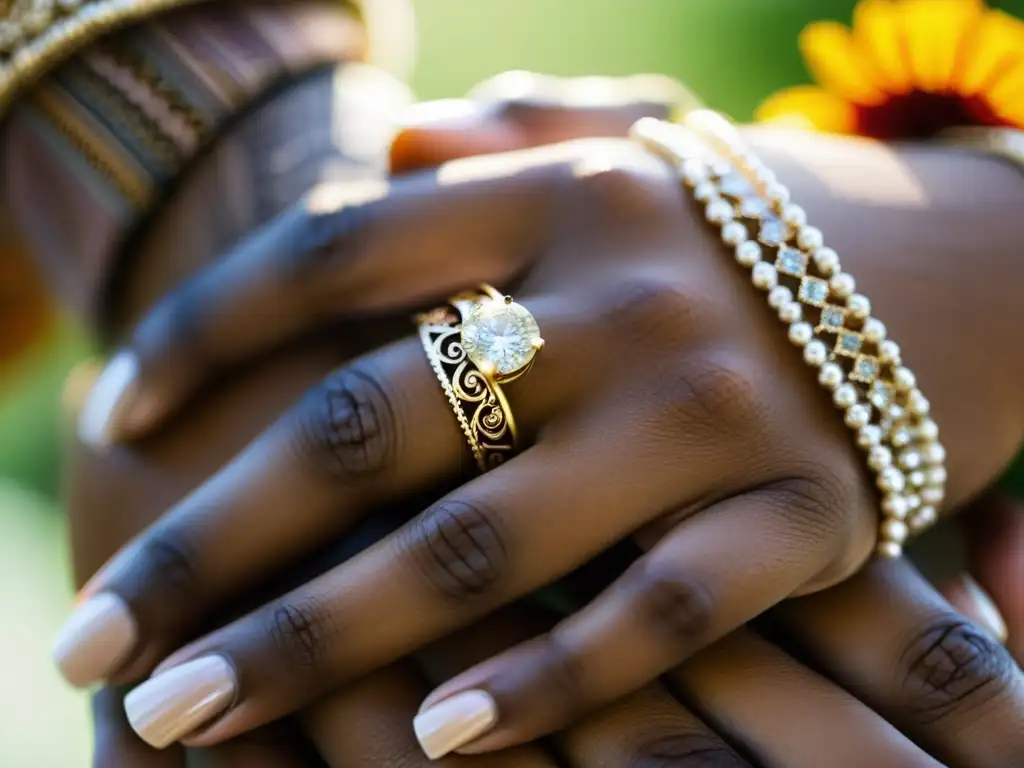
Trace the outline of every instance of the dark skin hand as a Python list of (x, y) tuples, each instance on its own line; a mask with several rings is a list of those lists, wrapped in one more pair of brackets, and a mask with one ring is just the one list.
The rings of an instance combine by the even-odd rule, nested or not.
[[(996, 739), (996, 743), (1000, 743), (1001, 745), (999, 749), (1015, 749), (1012, 740), (1008, 741), (1004, 739)], [(1015, 690), (1015, 686), (1019, 687), (1016, 683), (1012, 683), (1007, 690), (1009, 691), (1011, 698), (1016, 695), (1013, 691)], [(566, 718), (567, 713), (556, 714), (552, 717), (553, 721), (557, 722), (559, 718)], [(892, 313), (887, 312), (886, 315), (891, 327), (892, 327)], [(859, 268), (858, 269), (856, 263), (854, 266), (857, 272), (863, 275), (863, 270)], [(521, 738), (525, 736), (522, 731), (514, 737)], [(600, 668), (599, 664), (594, 666), (595, 672), (599, 672)], [(957, 633), (954, 631), (946, 634), (955, 637)], [(920, 373), (925, 367), (919, 364), (918, 367)], [(550, 723), (540, 727), (547, 728), (551, 727)], [(962, 495), (965, 491), (963, 486), (959, 491)], [(900, 335), (899, 338), (904, 339), (904, 343), (906, 338)], [(1002, 702), (1002, 706), (1006, 706), (1006, 701)], [(905, 342), (904, 347), (905, 349), (909, 348)], [(528, 725), (525, 730), (527, 733), (529, 729)], [(876, 301), (879, 301), (877, 293), (876, 295)], [(938, 403), (938, 397), (936, 394), (935, 398)], [(971, 161), (971, 163), (977, 163), (977, 161)], [(513, 731), (515, 727), (515, 723), (513, 723)], [(776, 163), (772, 165), (778, 166), (778, 164)], [(960, 633), (964, 635), (966, 631)], [(832, 242), (836, 242), (834, 238)], [(514, 711), (514, 707), (511, 709)]]

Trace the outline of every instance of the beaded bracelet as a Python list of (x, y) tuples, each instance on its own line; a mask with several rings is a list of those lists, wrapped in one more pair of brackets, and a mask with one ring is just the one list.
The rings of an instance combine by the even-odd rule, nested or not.
[(817, 370), (818, 380), (844, 414), (844, 422), (853, 431), (882, 494), (882, 519), (876, 553), (883, 558), (898, 558), (908, 537), (933, 526), (946, 489), (945, 451), (938, 439), (938, 426), (929, 416), (931, 405), (918, 388), (913, 372), (903, 365), (899, 345), (888, 339), (885, 324), (872, 316), (870, 300), (857, 292), (854, 278), (842, 270), (837, 252), (825, 246), (822, 231), (808, 225), (806, 211), (789, 201), (789, 192), (746, 146), (731, 124), (715, 112), (700, 110), (688, 114), (682, 126), (648, 118), (635, 124), (632, 135), (672, 163), (711, 223), (721, 228), (722, 241), (732, 249), (737, 263), (750, 271), (753, 284), (767, 293), (768, 304), (787, 326), (790, 342), (801, 348), (805, 362)]

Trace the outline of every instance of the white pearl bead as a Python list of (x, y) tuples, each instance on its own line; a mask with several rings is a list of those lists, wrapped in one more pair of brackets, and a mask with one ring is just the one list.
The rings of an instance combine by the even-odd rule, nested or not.
[(847, 409), (845, 416), (845, 422), (847, 426), (854, 429), (858, 429), (868, 424), (870, 420), (871, 413), (869, 408), (862, 404), (856, 404)]
[(805, 226), (800, 228), (797, 239), (798, 244), (803, 250), (814, 251), (824, 246), (824, 237), (822, 231), (815, 227), (809, 226)]
[(800, 321), (803, 315), (802, 305), (796, 301), (791, 301), (779, 309), (779, 317), (781, 321), (791, 324)]
[(878, 425), (870, 424), (860, 429), (858, 433), (857, 440), (859, 446), (866, 450), (878, 445), (881, 441), (882, 437), (882, 431)]
[(804, 209), (798, 205), (791, 203), (784, 207), (781, 217), (784, 223), (792, 227), (797, 228), (804, 227), (807, 222), (807, 215)]
[(927, 444), (923, 450), (925, 460), (931, 464), (942, 464), (946, 459), (947, 454), (943, 445), (934, 441), (933, 443)]
[(735, 254), (736, 261), (741, 265), (745, 267), (752, 267), (760, 261), (762, 253), (760, 245), (754, 241), (748, 240), (739, 244), (736, 249)]
[(767, 262), (759, 262), (754, 266), (752, 274), (752, 282), (758, 288), (764, 290), (769, 290), (775, 287), (778, 283), (778, 275), (775, 266)]
[(890, 541), (881, 541), (876, 548), (876, 555), (883, 559), (896, 560), (902, 556), (902, 549), (901, 545)]
[(919, 495), (915, 494), (910, 494), (906, 496), (909, 511), (913, 511), (921, 507), (921, 499)]
[(783, 306), (793, 301), (793, 293), (787, 286), (777, 286), (771, 290), (768, 296), (768, 305), (779, 311)]
[(886, 326), (880, 321), (874, 318), (871, 318), (865, 321), (862, 329), (862, 333), (867, 341), (875, 344), (879, 344), (885, 340), (887, 333)]
[(914, 470), (921, 466), (922, 460), (921, 454), (913, 450), (907, 450), (900, 454), (899, 462), (901, 467), (906, 470)]
[(905, 411), (903, 407), (894, 403), (888, 406), (887, 411), (889, 417), (894, 423), (902, 420), (905, 416)]
[(906, 524), (900, 520), (891, 519), (885, 521), (881, 527), (882, 536), (886, 539), (897, 544), (901, 544), (905, 542), (909, 534), (909, 530)]
[(938, 517), (935, 507), (929, 506), (921, 506), (913, 516), (911, 525), (915, 532), (921, 532), (932, 526), (937, 521)]
[(835, 405), (841, 408), (845, 409), (849, 408), (857, 403), (857, 393), (855, 388), (850, 384), (843, 384), (835, 390), (833, 397)]
[(778, 183), (777, 175), (773, 171), (758, 160), (757, 163), (756, 175), (759, 183), (765, 186)]
[(923, 439), (932, 441), (937, 439), (939, 435), (939, 429), (937, 423), (929, 418), (921, 422), (917, 430), (918, 435)]
[(723, 227), (721, 237), (726, 244), (732, 246), (737, 246), (746, 240), (748, 236), (747, 228), (741, 222), (731, 221)]
[(733, 206), (726, 200), (719, 198), (715, 198), (708, 202), (705, 212), (706, 217), (708, 221), (717, 224), (723, 224), (732, 220), (734, 212)]
[(816, 250), (813, 257), (815, 265), (820, 272), (827, 277), (834, 275), (839, 271), (839, 257), (835, 250), (831, 248), (826, 247)]
[(907, 408), (913, 413), (922, 416), (929, 414), (931, 406), (929, 400), (918, 390), (913, 390), (908, 398)]
[(920, 494), (923, 503), (936, 506), (942, 503), (945, 497), (945, 493), (943, 489), (939, 487), (925, 487)]
[(890, 340), (883, 342), (880, 346), (879, 351), (880, 357), (883, 362), (898, 364), (901, 360), (901, 350), (898, 344)]
[(869, 299), (862, 294), (853, 294), (847, 300), (846, 305), (853, 317), (860, 319), (868, 318), (871, 312), (871, 304)]
[(856, 288), (856, 284), (853, 277), (847, 273), (838, 273), (831, 278), (829, 282), (830, 288), (839, 298), (846, 298), (853, 294)]
[(947, 482), (948, 478), (947, 470), (943, 467), (934, 467), (928, 471), (928, 482), (937, 486), (942, 486)]
[(892, 452), (887, 447), (879, 445), (871, 449), (868, 458), (868, 464), (874, 471), (880, 471), (889, 467), (892, 465)]
[(828, 388), (833, 390), (842, 384), (844, 377), (843, 369), (838, 364), (832, 363), (827, 363), (821, 367), (819, 375), (819, 383)]
[(708, 168), (704, 162), (695, 158), (690, 158), (683, 163), (681, 171), (681, 175), (687, 186), (694, 187), (708, 180)]
[(887, 494), (882, 501), (882, 510), (890, 518), (901, 520), (905, 519), (909, 511), (906, 499), (902, 496), (897, 494)]
[(919, 488), (924, 486), (926, 481), (926, 473), (922, 470), (916, 470), (909, 473), (908, 478), (909, 483), (914, 487)]
[(888, 492), (899, 493), (903, 491), (906, 485), (906, 479), (902, 472), (894, 467), (889, 467), (880, 472), (877, 480), (878, 486), (882, 491)]
[(776, 206), (783, 206), (789, 203), (790, 199), (790, 192), (785, 186), (775, 181), (765, 184), (763, 188), (765, 196)]
[(899, 367), (894, 372), (893, 377), (896, 388), (902, 391), (908, 391), (916, 388), (916, 377), (910, 369), (905, 367)]
[(804, 359), (807, 364), (817, 367), (822, 365), (827, 361), (828, 355), (828, 349), (820, 340), (813, 340), (804, 347)]
[(700, 182), (694, 189), (693, 196), (699, 202), (706, 203), (716, 198), (718, 194), (718, 190), (714, 184), (710, 182)]
[(905, 427), (900, 427), (894, 431), (891, 437), (891, 441), (894, 446), (898, 448), (904, 447), (912, 442), (912, 436), (909, 430)]
[(793, 323), (789, 328), (788, 335), (790, 341), (795, 345), (803, 347), (813, 339), (813, 329), (809, 323), (803, 322)]

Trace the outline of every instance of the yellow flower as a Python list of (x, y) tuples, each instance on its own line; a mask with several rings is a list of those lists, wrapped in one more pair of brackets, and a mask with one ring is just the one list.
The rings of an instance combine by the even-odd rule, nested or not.
[(800, 45), (807, 66), (818, 85), (789, 88), (768, 98), (757, 110), (758, 121), (781, 122), (828, 131), (891, 139), (928, 137), (955, 125), (1024, 126), (1024, 22), (998, 10), (987, 7), (982, 0), (861, 0), (855, 8), (852, 29), (831, 21), (812, 23), (801, 34)]

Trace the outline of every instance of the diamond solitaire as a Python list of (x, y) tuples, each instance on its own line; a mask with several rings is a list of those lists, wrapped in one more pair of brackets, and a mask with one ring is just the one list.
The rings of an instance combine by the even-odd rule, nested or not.
[(537, 322), (528, 310), (513, 301), (511, 296), (502, 298), (484, 298), (478, 301), (463, 319), (461, 334), (461, 341), (468, 357), (482, 372), (500, 382), (510, 381), (525, 373), (544, 344)]

